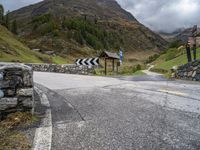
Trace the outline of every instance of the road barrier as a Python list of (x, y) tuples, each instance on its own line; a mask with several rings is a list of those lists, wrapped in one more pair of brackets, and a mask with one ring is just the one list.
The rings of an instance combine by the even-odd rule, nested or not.
[(175, 74), (176, 78), (180, 79), (189, 80), (196, 81), (200, 81), (200, 59), (195, 61), (194, 61), (184, 65), (178, 67), (178, 68)]
[(31, 68), (27, 66), (20, 64), (3, 64), (5, 65), (0, 65), (0, 118), (4, 117), (5, 116), (10, 113), (18, 111), (30, 111), (32, 110), (34, 106), (33, 91), (33, 73)]
[(77, 59), (75, 63), (76, 63), (76, 65), (82, 66), (80, 65), (87, 66), (98, 66), (99, 64), (99, 58), (88, 58), (84, 59)]
[(61, 65), (55, 64), (25, 64), (27, 65), (31, 67), (32, 67), (33, 71), (44, 72), (51, 72), (58, 73), (73, 74), (88, 75), (92, 75), (96, 72), (95, 71), (93, 66), (80, 66), (72, 64), (73, 65), (69, 64), (65, 64)]

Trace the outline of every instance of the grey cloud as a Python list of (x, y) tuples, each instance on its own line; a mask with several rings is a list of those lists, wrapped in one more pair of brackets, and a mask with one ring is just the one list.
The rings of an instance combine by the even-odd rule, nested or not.
[(191, 26), (195, 24), (200, 25), (200, 0), (117, 0), (122, 7), (132, 13), (139, 21), (152, 29), (156, 31), (163, 30), (167, 32), (169, 32), (173, 31), (178, 28)]
[(0, 4), (3, 4), (5, 8), (5, 10), (9, 10), (12, 11), (28, 5), (39, 2), (39, 1), (43, 1), (41, 0), (0, 0)]
[[(132, 13), (139, 21), (153, 30), (157, 31), (162, 30), (168, 32), (170, 32), (178, 28), (191, 26), (195, 24), (200, 25), (200, 0), (116, 0), (122, 7)], [(30, 4), (36, 3), (43, 0), (0, 0), (0, 4), (1, 3), (5, 6), (6, 10), (11, 10), (11, 11)]]

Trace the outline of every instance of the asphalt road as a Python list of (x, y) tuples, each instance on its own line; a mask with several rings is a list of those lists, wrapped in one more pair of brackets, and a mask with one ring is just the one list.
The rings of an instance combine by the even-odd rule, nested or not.
[(200, 149), (200, 84), (182, 81), (169, 81), (157, 74), (153, 74), (141, 77), (125, 77), (113, 78), (86, 76), (59, 74), (34, 72), (34, 80), (37, 84), (37, 87), (47, 95), (49, 101), (51, 112), (51, 123), (48, 123), (48, 126), (52, 126), (51, 135), (52, 139), (48, 140), (52, 150), (124, 150), (145, 149), (149, 150), (156, 149), (176, 149), (185, 150)]

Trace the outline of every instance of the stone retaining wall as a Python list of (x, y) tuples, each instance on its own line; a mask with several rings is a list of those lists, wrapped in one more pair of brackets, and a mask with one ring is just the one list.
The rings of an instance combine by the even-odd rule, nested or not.
[(176, 77), (179, 79), (181, 79), (195, 81), (200, 81), (200, 60), (198, 60), (193, 62), (180, 66), (180, 68), (179, 66), (176, 72)]
[(29, 111), (33, 110), (34, 103), (33, 92), (33, 73), (31, 68), (27, 66), (20, 64), (0, 64), (0, 118), (10, 113), (18, 111)]
[(64, 73), (69, 74), (74, 74), (87, 75), (91, 75), (95, 73), (94, 67), (90, 66), (85, 66), (69, 65), (65, 65), (49, 64), (25, 64), (27, 65), (31, 67), (32, 67), (33, 71), (46, 72)]

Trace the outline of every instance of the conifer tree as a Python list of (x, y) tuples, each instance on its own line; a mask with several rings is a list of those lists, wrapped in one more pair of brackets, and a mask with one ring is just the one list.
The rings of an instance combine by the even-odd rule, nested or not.
[(4, 22), (4, 8), (2, 4), (0, 4), (0, 24), (3, 24)]
[(10, 20), (9, 15), (10, 11), (8, 10), (5, 17), (5, 26), (8, 28), (6, 29), (10, 29)]
[(18, 33), (17, 30), (17, 21), (15, 19), (12, 23), (12, 28), (11, 29), (12, 33), (17, 34)]

